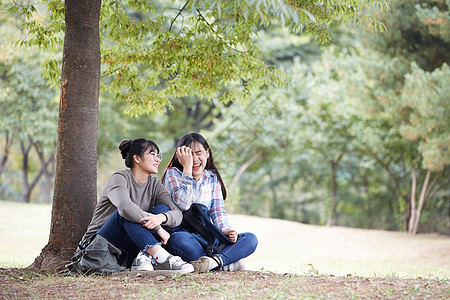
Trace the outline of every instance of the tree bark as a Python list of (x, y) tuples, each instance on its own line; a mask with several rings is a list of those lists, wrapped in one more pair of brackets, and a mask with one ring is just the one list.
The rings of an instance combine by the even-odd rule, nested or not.
[(97, 142), (98, 108), (100, 77), (100, 53), (99, 20), (101, 0), (66, 0), (65, 5), (65, 18), (66, 24), (63, 57), (59, 114), (58, 135), (54, 192), (49, 242), (30, 267), (48, 271), (60, 271), (73, 254), (90, 221), (96, 203), (97, 193)]

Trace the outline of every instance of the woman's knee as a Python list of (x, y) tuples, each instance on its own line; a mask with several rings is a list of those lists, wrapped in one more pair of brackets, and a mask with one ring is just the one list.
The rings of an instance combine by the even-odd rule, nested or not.
[(245, 239), (245, 241), (249, 246), (251, 248), (256, 249), (256, 248), (258, 244), (258, 240), (255, 234), (249, 232), (245, 232), (247, 233), (240, 234), (240, 237), (244, 239)]
[(174, 232), (176, 233), (172, 233), (168, 242), (168, 244), (184, 249), (190, 249), (196, 241), (191, 235), (190, 233), (186, 232)]
[(174, 232), (171, 236), (168, 242), (165, 247), (169, 252), (173, 252), (176, 255), (180, 255), (183, 259), (188, 260), (195, 260), (204, 255), (204, 252), (202, 247), (195, 238), (193, 238), (191, 234), (187, 232)]

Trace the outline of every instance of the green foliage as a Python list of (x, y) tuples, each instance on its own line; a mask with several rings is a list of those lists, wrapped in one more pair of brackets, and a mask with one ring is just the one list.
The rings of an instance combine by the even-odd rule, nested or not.
[(2, 77), (0, 81), (0, 93), (2, 97), (2, 101), (0, 104), (0, 113), (2, 116), (0, 119), (0, 129), (2, 133), (8, 132), (19, 140), (29, 140), (53, 147), (56, 141), (57, 110), (56, 91), (51, 89), (46, 85), (46, 81), (42, 77), (42, 73), (40, 67), (42, 61), (38, 51), (27, 51), (26, 55), (10, 44), (7, 38), (10, 37), (7, 26), (0, 27), (2, 39), (0, 40), (3, 50), (0, 56), (0, 73)]
[[(338, 5), (332, 2), (300, 1), (267, 0), (249, 1), (188, 1), (184, 3), (172, 1), (173, 8), (161, 6), (162, 4), (143, 1), (127, 1), (107, 0), (102, 3), (101, 17), (99, 21), (102, 44), (102, 72), (103, 82), (102, 89), (110, 92), (114, 97), (127, 103), (126, 113), (137, 116), (154, 111), (162, 111), (171, 105), (171, 98), (195, 95), (201, 99), (217, 99), (225, 103), (237, 100), (244, 102), (249, 99), (251, 94), (264, 85), (281, 87), (285, 84), (283, 77), (279, 71), (262, 62), (259, 57), (261, 50), (254, 42), (255, 34), (255, 25), (267, 26), (278, 22), (294, 31), (305, 30), (326, 42), (329, 38), (328, 25), (333, 21), (343, 22), (358, 21), (365, 15), (363, 11), (365, 7), (375, 5), (380, 9), (387, 8), (385, 1), (362, 1), (346, 0)], [(64, 28), (64, 2), (57, 0), (43, 2), (47, 5), (48, 18), (41, 19), (36, 16), (36, 7), (16, 5), (10, 8), (10, 13), (27, 16), (28, 20), (23, 27), (30, 34), (28, 39), (20, 41), (19, 45), (38, 46), (45, 50), (56, 51), (61, 48)], [(50, 59), (44, 63), (46, 77), (56, 84), (59, 77), (58, 66), (59, 62), (55, 59)]]
[[(172, 154), (175, 141), (188, 131), (199, 131), (209, 139), (216, 160), (227, 184), (230, 202), (236, 205), (236, 211), (319, 224), (325, 223), (330, 195), (331, 161), (341, 158), (337, 173), (338, 199), (337, 221), (340, 225), (399, 230), (407, 204), (405, 198), (411, 190), (410, 166), (418, 166), (443, 171), (442, 178), (448, 178), (448, 108), (446, 79), (448, 75), (448, 1), (392, 1), (392, 11), (388, 13), (385, 2), (369, 1), (345, 1), (340, 3), (308, 1), (195, 1), (167, 3), (107, 0), (103, 2), (100, 21), (102, 61), (102, 90), (100, 102), (98, 147), (100, 164), (111, 166), (109, 150), (117, 154), (117, 145), (124, 138), (148, 137), (156, 141), (166, 157)], [(45, 77), (58, 84), (64, 28), (64, 2), (46, 1), (31, 8), (14, 6), (14, 17), (30, 17), (22, 28), (31, 34), (19, 43), (24, 46), (38, 46), (54, 53), (43, 62)], [(430, 230), (445, 226), (448, 192), (439, 183), (437, 191), (422, 220)], [(370, 22), (371, 18), (385, 23), (389, 29), (381, 34), (371, 32), (342, 32), (339, 25), (350, 22)], [(331, 32), (335, 38), (332, 45), (318, 47), (314, 39), (328, 40)], [(233, 181), (238, 170), (248, 162), (252, 162), (234, 185)], [(372, 6), (384, 14), (366, 15)], [(1, 90), (2, 95), (16, 95), (10, 88)], [(22, 63), (22, 58), (7, 53), (10, 58)], [(1, 118), (1, 122), (14, 122), (13, 118)], [(293, 37), (290, 32), (309, 33)], [(39, 117), (32, 116), (27, 123)], [(113, 98), (124, 100), (115, 103)], [(125, 110), (129, 116), (120, 115)]]
[(406, 75), (404, 87), (398, 105), (404, 114), (403, 124), (400, 127), (400, 131), (403, 136), (408, 139), (419, 142), (418, 148), (422, 154), (423, 160), (422, 164), (424, 169), (430, 169), (434, 171), (440, 171), (450, 164), (450, 125), (449, 121), (450, 113), (450, 104), (448, 98), (450, 94), (450, 87), (448, 83), (450, 76), (450, 70), (447, 64), (431, 72), (427, 72), (421, 69), (415, 64), (413, 64), (411, 73)]
[[(214, 131), (204, 134), (214, 141), (215, 159), (230, 182), (238, 168), (257, 154), (261, 156), (249, 166), (239, 182), (239, 211), (317, 224), (325, 224), (331, 191), (331, 162), (341, 160), (337, 175), (338, 193), (338, 206), (339, 212), (337, 216), (339, 224), (349, 224), (390, 229), (399, 229), (394, 216), (398, 211), (397, 203), (391, 212), (386, 204), (386, 198), (396, 203), (397, 198), (391, 185), (383, 186), (390, 180), (377, 168), (376, 161), (361, 147), (364, 141), (376, 140), (377, 132), (364, 113), (364, 109), (349, 95), (351, 90), (346, 84), (350, 78), (359, 77), (358, 70), (351, 64), (358, 61), (356, 54), (351, 52), (339, 55), (336, 59), (334, 48), (327, 49), (321, 58), (311, 65), (304, 64), (297, 59), (288, 71), (291, 75), (291, 89), (264, 89), (245, 106), (233, 105), (223, 110), (222, 118), (215, 121)], [(263, 202), (271, 198), (269, 207)]]
[(391, 0), (391, 13), (374, 12), (374, 16), (379, 19), (387, 26), (388, 30), (381, 35), (367, 35), (367, 47), (375, 50), (394, 59), (406, 59), (409, 68), (409, 61), (415, 61), (420, 68), (429, 71), (441, 67), (444, 62), (449, 62), (450, 58), (449, 51), (442, 51), (450, 48), (449, 42), (450, 37), (449, 24), (450, 20), (449, 11), (450, 2), (447, 0), (443, 1), (425, 0)]
[[(0, 28), (0, 46), (2, 50), (0, 56), (0, 95), (1, 99), (0, 106), (0, 142), (2, 146), (0, 155), (5, 163), (5, 174), (2, 178), (1, 187), (1, 193), (5, 198), (17, 199), (20, 192), (26, 191), (24, 176), (30, 177), (38, 174), (42, 164), (41, 158), (45, 160), (54, 155), (56, 142), (58, 110), (57, 91), (49, 87), (42, 75), (41, 65), (45, 57), (35, 48), (29, 48), (26, 52), (14, 47), (14, 41), (21, 37), (21, 32), (9, 18)], [(33, 147), (31, 151), (26, 156), (21, 148), (23, 144), (25, 149)], [(21, 177), (16, 170), (24, 172)], [(11, 145), (9, 152), (7, 144)], [(48, 196), (45, 201), (49, 201)]]
[[(392, 131), (396, 131), (409, 140), (414, 141), (414, 145), (420, 153), (420, 157), (414, 156), (406, 157), (409, 165), (422, 165), (426, 169), (437, 171), (444, 169), (448, 162), (448, 103), (446, 96), (449, 92), (447, 87), (449, 54), (447, 50), (450, 46), (448, 42), (448, 16), (449, 2), (425, 1), (415, 1), (413, 5), (409, 1), (397, 0), (392, 2), (392, 14), (385, 14), (380, 16), (386, 23), (390, 30), (382, 36), (368, 35), (367, 44), (363, 52), (367, 59), (362, 59), (360, 65), (364, 71), (361, 75), (361, 80), (365, 82), (357, 92), (362, 100), (368, 104), (371, 114), (381, 116), (389, 122)], [(382, 64), (378, 61), (383, 57)]]
[[(369, 115), (383, 124), (378, 146), (366, 149), (388, 173), (394, 184), (399, 199), (406, 199), (407, 205), (401, 203), (400, 207), (405, 211), (405, 220), (411, 219), (409, 230), (414, 233), (417, 231), (419, 218), (425, 203), (431, 198), (438, 203), (442, 195), (432, 193), (448, 184), (443, 176), (449, 169), (448, 134), (448, 101), (445, 95), (449, 92), (445, 82), (448, 81), (448, 63), (450, 59), (449, 52), (447, 16), (448, 18), (449, 1), (414, 1), (394, 0), (392, 4), (392, 14), (383, 14), (379, 16), (386, 24), (390, 30), (383, 35), (375, 36), (365, 33), (359, 37), (366, 37), (360, 52), (361, 59), (357, 67), (361, 69), (360, 78), (354, 81), (355, 91), (354, 95), (367, 105)], [(416, 179), (417, 185), (411, 185), (411, 177)], [(426, 181), (427, 175), (431, 175), (430, 183)], [(416, 199), (421, 199), (418, 205), (414, 206)], [(392, 163), (400, 164), (394, 168)]]

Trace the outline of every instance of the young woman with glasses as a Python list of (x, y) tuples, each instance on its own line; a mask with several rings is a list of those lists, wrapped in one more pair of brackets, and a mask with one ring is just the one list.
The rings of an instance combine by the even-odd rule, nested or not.
[(183, 261), (180, 257), (169, 254), (161, 245), (167, 243), (171, 236), (161, 225), (169, 227), (178, 226), (182, 220), (182, 213), (173, 202), (170, 196), (160, 180), (150, 174), (157, 174), (161, 158), (158, 146), (152, 141), (147, 139), (123, 140), (119, 147), (127, 169), (117, 171), (112, 174), (101, 195), (96, 206), (93, 217), (83, 238), (88, 238), (95, 234), (100, 234), (115, 246), (126, 252), (127, 256), (127, 267), (131, 266), (131, 270), (153, 271), (151, 256), (157, 266), (158, 270), (168, 270), (180, 273), (194, 272), (193, 266)]

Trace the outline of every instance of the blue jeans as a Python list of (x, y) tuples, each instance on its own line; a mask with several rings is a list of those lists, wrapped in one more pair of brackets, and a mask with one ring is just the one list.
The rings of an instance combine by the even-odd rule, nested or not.
[[(185, 262), (194, 261), (203, 256), (207, 255), (202, 246), (189, 232), (183, 231), (178, 231), (171, 234), (171, 236), (168, 242), (164, 247), (170, 254), (180, 256)], [(258, 243), (257, 237), (252, 233), (247, 232), (239, 234), (236, 243), (227, 246), (219, 253), (214, 255), (220, 259), (222, 266), (230, 264), (248, 256), (254, 252)]]
[[(120, 265), (127, 258), (127, 267), (131, 266), (133, 260), (141, 249), (144, 253), (148, 247), (152, 247), (156, 245), (161, 245), (160, 238), (155, 231), (149, 230), (139, 223), (135, 223), (127, 220), (120, 215), (117, 209), (97, 232), (99, 234), (106, 238), (112, 244), (125, 252), (119, 260)], [(161, 205), (161, 204), (154, 207), (150, 213), (157, 214), (168, 211), (170, 209), (165, 205)]]
[[(183, 260), (188, 262), (196, 260), (203, 256), (208, 256), (200, 242), (188, 232), (183, 229), (181, 225), (168, 231), (173, 231), (167, 244), (163, 246), (167, 251), (173, 255), (180, 256)], [(258, 243), (257, 237), (252, 233), (247, 232), (239, 234), (237, 240), (234, 244), (225, 246), (220, 253), (214, 254), (214, 256), (218, 257), (221, 263), (221, 266), (225, 266), (248, 256), (254, 252)], [(209, 218), (209, 214), (204, 212)], [(201, 210), (207, 209), (206, 206)]]

